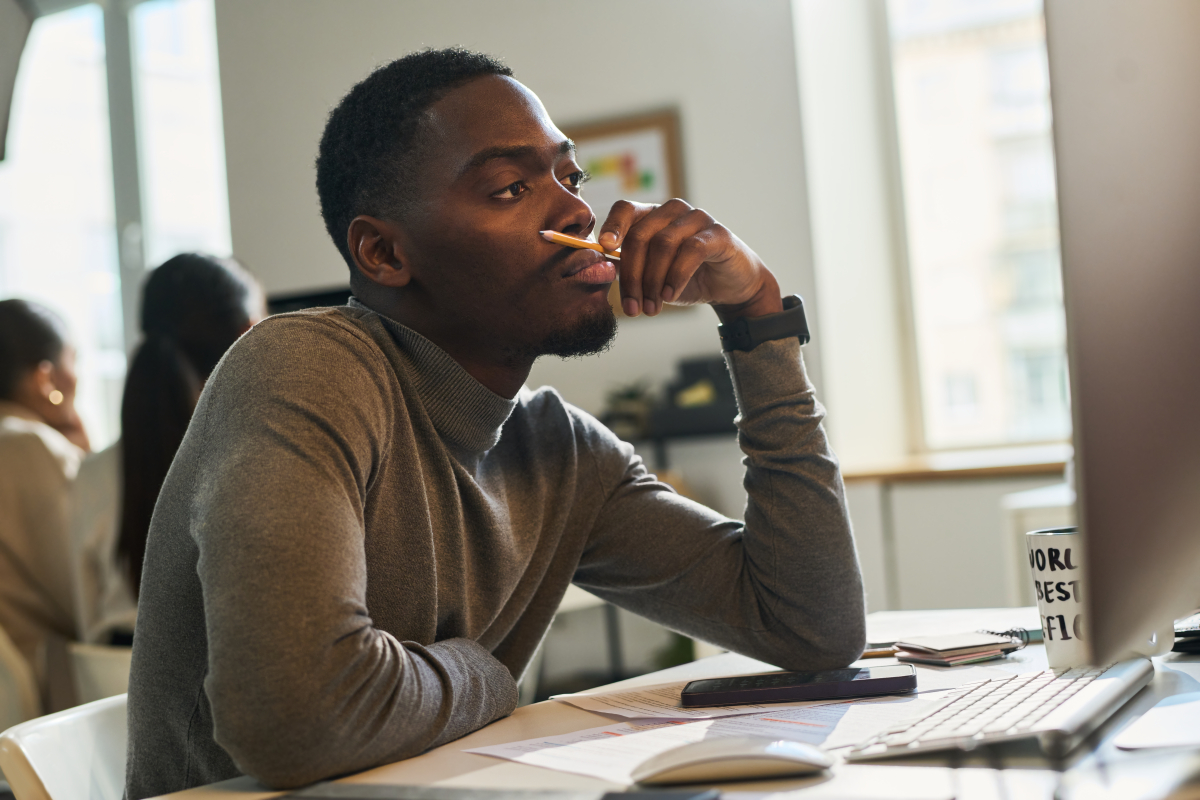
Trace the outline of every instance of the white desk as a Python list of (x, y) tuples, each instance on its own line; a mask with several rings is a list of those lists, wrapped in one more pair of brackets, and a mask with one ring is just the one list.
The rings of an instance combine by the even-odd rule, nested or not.
[[(1155, 660), (1156, 673), (1152, 683), (1116, 714), (1063, 764), (1053, 765), (1039, 755), (1033, 745), (1013, 745), (1004, 749), (1001, 765), (981, 755), (964, 755), (957, 770), (945, 769), (946, 757), (925, 756), (877, 765), (836, 765), (830, 777), (722, 785), (724, 791), (762, 792), (812, 787), (813, 796), (836, 797), (842, 788), (860, 798), (860, 787), (867, 786), (880, 797), (928, 798), (931, 787), (950, 786), (959, 799), (1052, 798), (1062, 768), (1085, 764), (1099, 757), (1112, 764), (1129, 756), (1110, 745), (1113, 735), (1164, 697), (1200, 689), (1200, 657), (1171, 654)], [(620, 790), (625, 787), (595, 779), (464, 753), (466, 749), (576, 731), (603, 724), (603, 718), (554, 700), (516, 709), (513, 714), (461, 739), (414, 758), (359, 773), (341, 780), (348, 783), (411, 784), (500, 789), (549, 789)], [(727, 653), (618, 683), (607, 688), (625, 687), (769, 670), (770, 666), (742, 656)], [(266, 800), (282, 793), (266, 791), (250, 778), (242, 777), (170, 795), (173, 800)], [(940, 618), (958, 625), (965, 611), (885, 612), (869, 617), (869, 634), (879, 638), (903, 623), (933, 624)], [(1016, 654), (1025, 669), (1045, 668), (1041, 645), (1032, 645)], [(862, 664), (879, 665), (895, 662), (875, 658)], [(995, 619), (998, 610), (987, 612)]]

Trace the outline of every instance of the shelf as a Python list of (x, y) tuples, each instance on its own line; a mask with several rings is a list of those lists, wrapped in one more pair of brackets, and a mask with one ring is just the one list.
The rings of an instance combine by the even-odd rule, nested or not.
[(1063, 443), (997, 448), (932, 453), (874, 467), (845, 469), (843, 476), (845, 482), (866, 481), (897, 482), (1062, 474), (1067, 460), (1072, 454), (1071, 445)]

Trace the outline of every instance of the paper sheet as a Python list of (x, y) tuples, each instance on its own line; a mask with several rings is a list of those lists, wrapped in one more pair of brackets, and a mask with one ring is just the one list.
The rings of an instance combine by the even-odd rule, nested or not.
[(815, 744), (830, 749), (856, 743), (928, 710), (937, 700), (930, 698), (903, 696), (872, 700), (830, 702), (798, 708), (774, 708), (768, 712), (696, 721), (677, 720), (642, 723), (618, 723), (566, 734), (473, 749), (466, 751), (560, 771), (585, 775), (623, 784), (632, 784), (631, 772), (646, 759), (677, 746), (714, 737), (755, 735), (783, 738)]
[(1166, 697), (1119, 734), (1114, 741), (1116, 747), (1126, 750), (1167, 747), (1200, 747), (1200, 691)]
[(919, 692), (936, 692), (952, 689), (985, 680), (1000, 678), (1011, 678), (1013, 673), (990, 666), (933, 667), (922, 665), (912, 665), (916, 667)]
[(872, 613), (867, 621), (867, 638), (872, 645), (889, 644), (910, 637), (979, 630), (983, 629), (1000, 631), (1012, 628), (1024, 628), (1028, 630), (1040, 630), (1040, 621), (1036, 607), (1015, 608), (942, 610), (932, 613), (928, 611), (888, 611)]
[(780, 708), (796, 708), (828, 703), (828, 700), (806, 701), (791, 703), (751, 704), (732, 706), (693, 708), (682, 708), (680, 697), (682, 689), (689, 681), (681, 681), (644, 687), (638, 689), (603, 693), (556, 695), (552, 699), (589, 711), (633, 719), (677, 719), (701, 720), (749, 714)]
[[(681, 719), (700, 720), (736, 716), (787, 708), (803, 708), (826, 704), (829, 700), (801, 701), (790, 703), (753, 704), (719, 707), (685, 708), (681, 706), (680, 694), (687, 681), (681, 681), (613, 692), (558, 695), (551, 698), (588, 711), (631, 719)], [(941, 691), (996, 677), (1010, 677), (1009, 673), (987, 667), (926, 668), (915, 664), (917, 673), (919, 692)]]

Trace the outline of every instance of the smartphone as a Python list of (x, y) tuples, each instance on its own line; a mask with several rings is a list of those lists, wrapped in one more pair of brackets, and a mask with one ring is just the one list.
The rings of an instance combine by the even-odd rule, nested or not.
[(688, 683), (681, 693), (682, 707), (720, 706), (859, 697), (913, 692), (917, 686), (915, 670), (911, 665), (904, 665), (852, 668), (809, 673), (793, 672), (782, 672), (699, 680)]

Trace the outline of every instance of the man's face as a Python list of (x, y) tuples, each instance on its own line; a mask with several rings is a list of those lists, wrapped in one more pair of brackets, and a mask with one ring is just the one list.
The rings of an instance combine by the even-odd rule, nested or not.
[(615, 334), (615, 320), (606, 298), (616, 270), (595, 251), (569, 249), (544, 241), (538, 231), (551, 230), (586, 237), (597, 221), (578, 189), (584, 174), (574, 159), (573, 146), (553, 124), (536, 96), (515, 80), (490, 75), (457, 88), (431, 107), (420, 136), (417, 196), (421, 198), (402, 222), (413, 279), (405, 291), (413, 291), (438, 321), (439, 332), (461, 346), (485, 345), (522, 359), (542, 354), (574, 355), (601, 350)]

